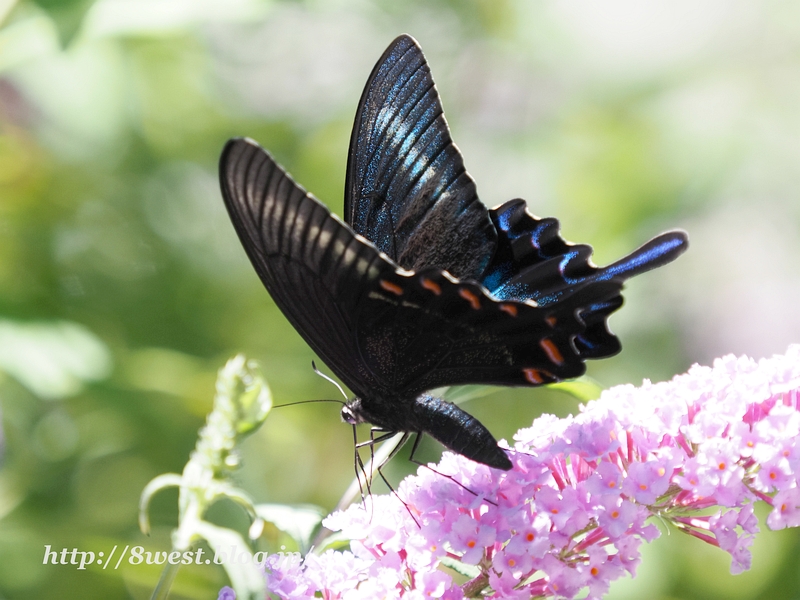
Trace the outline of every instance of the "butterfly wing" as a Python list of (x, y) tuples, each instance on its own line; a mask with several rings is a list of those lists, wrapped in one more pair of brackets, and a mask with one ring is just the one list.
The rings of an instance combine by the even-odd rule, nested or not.
[[(357, 112), (349, 153), (345, 200), (345, 218), (352, 227), (405, 268), (416, 270), (434, 266), (448, 270), (458, 278), (478, 280), (497, 298), (505, 300), (532, 300), (545, 307), (583, 288), (582, 297), (591, 298), (592, 285), (610, 279), (623, 280), (672, 261), (689, 246), (685, 232), (667, 232), (610, 266), (599, 268), (590, 263), (591, 246), (570, 244), (560, 237), (557, 219), (538, 219), (526, 211), (523, 200), (513, 200), (489, 211), (478, 200), (474, 182), (465, 171), (461, 155), (453, 143), (429, 69), (418, 44), (406, 35), (396, 38), (377, 63), (367, 83)], [(585, 328), (573, 341), (582, 359), (609, 357), (621, 350), (619, 340), (607, 329), (607, 317), (622, 305), (622, 295), (601, 298), (599, 293), (580, 311)]]
[(531, 302), (497, 301), (478, 283), (457, 280), (441, 269), (430, 268), (417, 272), (382, 273), (379, 284), (369, 295), (369, 309), (359, 311), (356, 329), (363, 359), (377, 379), (383, 380), (404, 396), (414, 396), (426, 390), (444, 386), (466, 384), (484, 384), (510, 386), (533, 386), (579, 376), (586, 370), (583, 361), (574, 344), (574, 339), (586, 329), (579, 314), (593, 303), (606, 301), (619, 293), (621, 282), (613, 279), (578, 288), (551, 306), (542, 309)]
[(223, 197), (236, 230), (255, 269), (280, 309), (310, 346), (360, 399), (355, 403), (362, 418), (389, 430), (427, 432), (450, 448), (480, 462), (506, 470), (512, 465), (487, 429), (475, 419), (451, 404), (420, 393), (437, 387), (470, 383), (534, 386), (582, 374), (585, 367), (573, 341), (586, 328), (580, 314), (592, 302), (603, 302), (619, 293), (620, 282), (613, 278), (567, 293), (549, 307), (539, 307), (532, 302), (498, 301), (476, 282), (458, 280), (442, 269), (429, 267), (417, 272), (404, 270), (332, 214), (327, 208), (299, 187), (263, 149), (249, 139), (233, 139), (226, 145), (219, 163)]
[(370, 287), (369, 283), (385, 273), (393, 273), (396, 267), (291, 179), (266, 151), (250, 139), (233, 139), (225, 146), (220, 161), (220, 178), (224, 200), (238, 235), (256, 271), (275, 302), (302, 337), (349, 388), (358, 393), (381, 385), (364, 366), (356, 339), (354, 318)]
[(459, 280), (437, 267), (414, 272), (402, 269), (328, 211), (326, 207), (299, 187), (263, 149), (249, 139), (231, 139), (221, 155), (220, 172), (223, 195), (234, 226), (259, 276), (276, 303), (306, 341), (347, 386), (368, 402), (371, 397), (410, 399), (425, 390), (456, 384), (536, 385), (580, 375), (585, 367), (572, 342), (586, 327), (579, 315), (591, 302), (601, 302), (619, 293), (619, 282), (613, 279), (567, 294), (551, 306), (542, 309), (531, 303), (495, 300), (477, 283)]
[[(627, 256), (606, 267), (597, 267), (590, 262), (592, 248), (588, 245), (567, 243), (559, 234), (559, 222), (553, 218), (536, 218), (527, 211), (525, 202), (517, 198), (489, 211), (498, 233), (497, 251), (480, 282), (498, 299), (532, 300), (543, 307), (556, 305), (563, 297), (571, 295), (581, 288), (589, 289), (601, 282), (613, 279), (622, 282), (631, 277), (671, 262), (688, 248), (688, 237), (684, 231), (670, 231), (657, 236)], [(581, 357), (585, 359), (611, 356), (620, 350), (620, 342), (607, 328), (606, 318), (623, 304), (622, 296), (618, 294), (611, 297), (593, 299), (581, 310), (581, 317), (587, 328), (575, 338), (575, 345)]]
[(344, 215), (346, 222), (404, 268), (414, 270), (434, 266), (447, 270), (456, 277), (475, 279), (482, 274), (494, 251), (496, 234), (486, 208), (478, 198), (474, 181), (465, 170), (462, 156), (452, 141), (438, 94), (420, 47), (411, 36), (402, 35), (391, 43), (372, 71), (359, 104), (351, 139), (346, 178)]

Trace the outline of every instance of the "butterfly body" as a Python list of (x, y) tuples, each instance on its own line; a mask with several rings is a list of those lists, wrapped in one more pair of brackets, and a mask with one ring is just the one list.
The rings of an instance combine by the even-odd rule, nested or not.
[(620, 350), (619, 341), (606, 327), (606, 317), (622, 304), (621, 290), (624, 279), (674, 260), (688, 245), (684, 232), (663, 233), (621, 260), (603, 269), (590, 264), (591, 246), (568, 244), (558, 234), (558, 220), (533, 217), (522, 200), (513, 200), (489, 211), (478, 199), (475, 187), (450, 136), (431, 75), (418, 44), (408, 36), (399, 36), (381, 57), (368, 81), (356, 117), (348, 161), (344, 223), (298, 184), (253, 140), (235, 139), (227, 143), (220, 160), (221, 188), (231, 219), (254, 267), (278, 306), (305, 340), (355, 395), (344, 407), (341, 417), (350, 424), (369, 422), (385, 432), (427, 433), (455, 452), (495, 468), (511, 469), (511, 463), (490, 432), (475, 418), (454, 405), (426, 393), (432, 389), (463, 384), (534, 386), (579, 376), (585, 371), (584, 359), (609, 356)]
[[(482, 423), (452, 403), (428, 394), (422, 394), (409, 402), (408, 398), (381, 398), (371, 397), (368, 403), (357, 397), (348, 401), (342, 411), (343, 420), (351, 424), (370, 423), (387, 432), (411, 432), (426, 433), (450, 449), (471, 459), (496, 468), (507, 470), (511, 469), (511, 464), (505, 452), (501, 450), (493, 436)], [(405, 407), (398, 411), (397, 406)]]

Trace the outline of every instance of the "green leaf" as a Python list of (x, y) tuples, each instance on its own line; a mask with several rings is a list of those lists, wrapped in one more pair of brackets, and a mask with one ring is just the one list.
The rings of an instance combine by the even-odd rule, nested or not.
[(69, 45), (80, 30), (84, 17), (96, 0), (33, 0), (33, 3), (37, 5), (49, 15), (57, 29), (61, 44), (65, 47)]
[(457, 404), (461, 404), (476, 399), (484, 397), (498, 391), (498, 387), (485, 385), (461, 385), (457, 386), (453, 386), (443, 389), (442, 397), (446, 400)]
[(319, 545), (315, 545), (314, 550), (314, 554), (320, 554), (325, 550), (330, 549), (343, 551), (349, 549), (350, 547), (351, 538), (340, 531), (326, 535), (320, 542)]
[(548, 389), (561, 391), (570, 395), (582, 402), (586, 402), (590, 400), (597, 399), (603, 391), (603, 387), (594, 381), (587, 378), (583, 378), (575, 380), (561, 382), (547, 385)]
[(441, 564), (455, 571), (460, 574), (470, 578), (471, 579), (478, 577), (481, 573), (480, 569), (474, 565), (468, 565), (450, 557), (446, 556), (440, 560)]
[(263, 520), (274, 524), (277, 528), (291, 536), (297, 542), (303, 554), (307, 552), (311, 543), (311, 537), (323, 518), (325, 513), (321, 508), (311, 505), (292, 506), (276, 504), (260, 504), (255, 507), (256, 513)]
[(148, 509), (151, 498), (159, 491), (169, 487), (181, 487), (182, 479), (179, 474), (171, 473), (166, 473), (158, 476), (151, 480), (145, 487), (140, 496), (139, 509), (139, 523), (141, 531), (146, 535), (149, 535), (149, 522)]
[(98, 337), (82, 325), (68, 321), (46, 322), (18, 322), (0, 319), (0, 370), (5, 371), (38, 396), (47, 399), (62, 399), (81, 392), (85, 383), (106, 378), (111, 371), (112, 361), (108, 348)]
[[(266, 593), (266, 585), (264, 577), (259, 566), (255, 564), (249, 546), (242, 536), (236, 532), (227, 528), (219, 527), (205, 521), (198, 521), (195, 529), (196, 533), (205, 539), (218, 557), (228, 576), (239, 600), (264, 600)], [(243, 554), (249, 555), (249, 559), (244, 558)]]

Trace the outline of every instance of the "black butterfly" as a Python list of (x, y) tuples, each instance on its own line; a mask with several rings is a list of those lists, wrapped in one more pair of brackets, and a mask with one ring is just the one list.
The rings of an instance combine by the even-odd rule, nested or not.
[(355, 395), (342, 410), (344, 420), (352, 424), (369, 422), (384, 432), (427, 433), (457, 453), (495, 468), (509, 470), (512, 464), (489, 431), (476, 419), (454, 405), (424, 392), (440, 387), (461, 384), (536, 386), (584, 374), (584, 359), (610, 356), (621, 350), (618, 340), (606, 327), (606, 317), (623, 304), (620, 293), (624, 279), (672, 261), (688, 247), (687, 235), (679, 230), (662, 234), (621, 260), (601, 269), (590, 264), (591, 246), (569, 244), (559, 236), (557, 219), (538, 219), (526, 211), (526, 203), (518, 198), (489, 211), (478, 199), (474, 183), (452, 141), (437, 92), (420, 48), (414, 39), (404, 34), (393, 41), (375, 66), (360, 101), (350, 145), (344, 207), (346, 224), (295, 183), (267, 152), (250, 139), (231, 139), (221, 155), (220, 174), (223, 196), (238, 235), (264, 285), (297, 331)]

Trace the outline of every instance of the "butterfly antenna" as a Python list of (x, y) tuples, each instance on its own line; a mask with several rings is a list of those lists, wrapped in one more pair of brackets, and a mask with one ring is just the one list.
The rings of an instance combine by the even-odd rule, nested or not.
[(316, 375), (321, 377), (334, 385), (338, 389), (347, 402), (348, 396), (344, 391), (340, 384), (330, 377), (322, 372), (316, 367), (315, 363), (312, 359), (312, 368)]
[(272, 408), (278, 408), (292, 406), (309, 403), (329, 403), (331, 402), (343, 405), (346, 403), (339, 400), (333, 399), (315, 399), (313, 400), (307, 400), (294, 402), (278, 405), (273, 406)]

